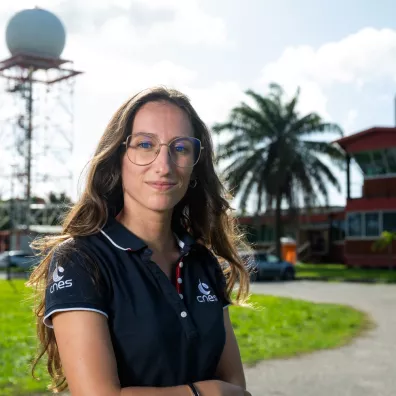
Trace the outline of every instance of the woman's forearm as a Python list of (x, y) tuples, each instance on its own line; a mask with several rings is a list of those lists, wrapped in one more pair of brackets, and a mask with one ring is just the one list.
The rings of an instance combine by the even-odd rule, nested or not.
[(120, 396), (192, 396), (192, 393), (190, 389), (186, 384), (181, 386), (155, 388), (157, 387), (130, 387), (121, 389)]
[[(193, 396), (193, 392), (188, 385), (181, 385), (183, 386), (167, 387), (158, 388), (152, 387), (135, 387), (123, 388), (121, 391), (120, 396)], [(200, 381), (194, 384), (196, 388), (201, 396), (219, 396), (229, 394), (232, 389), (235, 393), (235, 385), (225, 383), (225, 382), (217, 380), (208, 380), (206, 381)]]

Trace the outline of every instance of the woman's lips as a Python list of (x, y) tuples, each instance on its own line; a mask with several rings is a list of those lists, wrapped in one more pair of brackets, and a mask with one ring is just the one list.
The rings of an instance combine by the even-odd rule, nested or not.
[(170, 189), (174, 187), (176, 184), (177, 183), (167, 182), (147, 182), (147, 184), (151, 186), (153, 188), (161, 191), (165, 191)]

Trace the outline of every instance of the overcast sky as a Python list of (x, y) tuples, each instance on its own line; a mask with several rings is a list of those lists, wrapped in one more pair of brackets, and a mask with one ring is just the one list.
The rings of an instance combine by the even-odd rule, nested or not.
[[(366, 0), (176, 0), (69, 0), (0, 1), (0, 31), (4, 32), (8, 20), (18, 10), (36, 5), (54, 12), (63, 22), (67, 30), (67, 42), (62, 57), (73, 60), (76, 68), (85, 72), (77, 81), (75, 96), (75, 132), (73, 165), (76, 187), (80, 172), (90, 156), (111, 115), (126, 98), (143, 88), (156, 84), (163, 84), (178, 88), (189, 95), (193, 104), (209, 126), (215, 122), (224, 120), (230, 109), (244, 98), (244, 91), (250, 88), (264, 94), (270, 81), (280, 83), (292, 94), (297, 86), (301, 87), (301, 112), (318, 111), (326, 120), (339, 123), (347, 135), (374, 126), (390, 126), (394, 124), (394, 97), (396, 90), (396, 4), (391, 0), (370, 1)], [(343, 205), (345, 201), (345, 174), (338, 173), (344, 189), (341, 194), (333, 193), (331, 203)], [(0, 59), (8, 58), (9, 54), (4, 39), (0, 41)], [(353, 173), (353, 190), (358, 191), (361, 180), (358, 172)], [(2, 178), (2, 190), (6, 191), (5, 183)], [(75, 198), (77, 193), (75, 188), (71, 193)]]

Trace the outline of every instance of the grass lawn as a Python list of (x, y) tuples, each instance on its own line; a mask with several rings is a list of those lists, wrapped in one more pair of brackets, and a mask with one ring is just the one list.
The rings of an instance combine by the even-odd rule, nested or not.
[(261, 295), (253, 295), (250, 301), (256, 309), (233, 307), (231, 311), (231, 315), (244, 363), (249, 365), (265, 359), (288, 357), (317, 350), (332, 348), (344, 345), (364, 330), (372, 327), (372, 322), (365, 314), (350, 307), (333, 304), (313, 303), (301, 300)]
[[(369, 322), (364, 314), (347, 307), (325, 304), (314, 304), (308, 302), (268, 296), (253, 295), (251, 301), (255, 308), (231, 307), (231, 314), (244, 363), (251, 364), (263, 359), (290, 356), (319, 349), (336, 347), (344, 344), (368, 326)], [(42, 367), (38, 375), (44, 379), (38, 382), (32, 379), (29, 373), (29, 364), (35, 352), (34, 328), (30, 305), (26, 300), (28, 289), (25, 288), (22, 280), (15, 280), (10, 283), (0, 280), (0, 392), (2, 396), (30, 395), (45, 391), (48, 380)]]
[(396, 270), (380, 269), (369, 269), (349, 268), (341, 264), (296, 264), (296, 278), (305, 278), (316, 279), (325, 278), (331, 280), (367, 281), (371, 280), (379, 282), (396, 282)]
[[(29, 364), (36, 352), (34, 320), (31, 308), (31, 302), (25, 301), (28, 295), (29, 289), (24, 287), (25, 280), (14, 280), (10, 282), (4, 280), (0, 280), (0, 389), (0, 396), (17, 395), (27, 395), (46, 390), (45, 382), (39, 382), (34, 380), (30, 375), (30, 369)], [(43, 376), (45, 370), (40, 370), (37, 375)]]

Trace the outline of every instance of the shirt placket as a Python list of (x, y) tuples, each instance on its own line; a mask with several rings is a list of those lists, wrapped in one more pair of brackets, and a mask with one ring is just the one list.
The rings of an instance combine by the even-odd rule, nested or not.
[(185, 260), (189, 253), (185, 253), (179, 258), (176, 270), (176, 288), (156, 263), (151, 260), (152, 251), (148, 249), (146, 249), (143, 254), (143, 260), (158, 282), (165, 297), (172, 307), (177, 315), (187, 339), (192, 340), (198, 336), (197, 330), (192, 320), (184, 302), (183, 287), (184, 278), (183, 277), (183, 269), (185, 265)]

